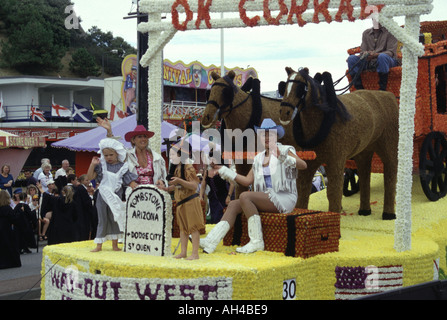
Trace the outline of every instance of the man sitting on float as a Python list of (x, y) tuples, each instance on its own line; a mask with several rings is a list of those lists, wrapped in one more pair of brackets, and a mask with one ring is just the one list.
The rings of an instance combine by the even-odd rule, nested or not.
[(364, 89), (360, 74), (365, 69), (373, 69), (377, 70), (379, 77), (379, 90), (386, 91), (389, 73), (389, 69), (398, 65), (397, 54), (398, 41), (393, 35), (373, 18), (373, 27), (364, 31), (362, 36), (361, 51), (359, 56), (355, 55), (350, 55), (347, 60), (349, 71), (353, 80), (353, 84), (357, 90)]

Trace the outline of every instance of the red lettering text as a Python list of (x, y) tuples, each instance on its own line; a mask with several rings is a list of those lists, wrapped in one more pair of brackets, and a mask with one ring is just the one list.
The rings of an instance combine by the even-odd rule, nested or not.
[[(193, 19), (193, 13), (190, 8), (187, 0), (176, 0), (173, 5), (171, 10), (172, 18), (172, 23), (177, 30), (184, 31), (187, 29), (187, 23)], [(184, 7), (186, 14), (186, 20), (181, 24), (180, 25), (179, 18), (179, 13), (177, 9), (177, 8), (180, 4)]]
[(257, 26), (258, 22), (260, 19), (259, 15), (252, 18), (248, 18), (245, 7), (244, 7), (246, 2), (249, 1), (255, 1), (253, 0), (241, 0), (239, 4), (239, 9), (240, 17), (244, 23), (245, 24), (248, 26), (252, 27)]
[(291, 7), (289, 11), (288, 22), (289, 24), (293, 24), (293, 15), (296, 15), (297, 21), (299, 26), (301, 27), (305, 25), (306, 23), (302, 18), (302, 14), (306, 11), (308, 6), (309, 0), (303, 0), (302, 4), (298, 6), (297, 3), (296, 5), (297, 0), (292, 0)]
[(342, 22), (343, 21), (342, 16), (342, 14), (346, 13), (350, 22), (355, 21), (355, 19), (352, 14), (353, 14), (353, 7), (351, 3), (352, 0), (341, 0), (340, 2), (339, 9), (335, 17), (335, 21), (340, 22)]
[(211, 29), (211, 27), (209, 9), (212, 3), (212, 0), (207, 0), (206, 4), (204, 4), (204, 0), (199, 0), (198, 5), (198, 16), (195, 24), (197, 29), (199, 29), (201, 21), (204, 20), (206, 24), (207, 28)]
[(264, 13), (264, 17), (267, 22), (272, 25), (279, 25), (279, 22), (282, 17), (288, 13), (288, 9), (286, 5), (283, 0), (279, 0), (278, 2), (280, 6), (280, 11), (276, 18), (271, 17), (271, 12), (269, 8), (269, 0), (265, 0), (263, 1)]
[(314, 0), (314, 11), (313, 22), (318, 24), (320, 22), (319, 19), (319, 14), (323, 14), (324, 18), (327, 23), (331, 23), (332, 22), (332, 18), (329, 13), (328, 7), (330, 2), (330, 0), (323, 0), (323, 2), (319, 3), (319, 0)]

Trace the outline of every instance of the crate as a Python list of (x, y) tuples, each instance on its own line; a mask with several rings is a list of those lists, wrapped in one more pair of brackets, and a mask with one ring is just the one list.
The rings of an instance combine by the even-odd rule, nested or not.
[[(288, 214), (274, 213), (260, 213), (263, 232), (264, 243), (266, 251), (281, 252), (288, 256), (307, 258), (320, 254), (338, 251), (339, 247), (340, 231), (340, 214), (336, 213), (316, 211), (301, 209), (295, 209), (292, 213)], [(224, 239), (224, 245), (230, 246), (235, 245), (244, 246), (249, 240), (246, 216), (240, 215), (234, 227), (229, 231)]]

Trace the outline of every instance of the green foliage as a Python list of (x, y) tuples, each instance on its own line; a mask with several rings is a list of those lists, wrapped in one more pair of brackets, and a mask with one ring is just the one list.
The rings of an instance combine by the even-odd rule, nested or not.
[[(76, 50), (77, 55), (70, 64), (70, 69), (81, 77), (94, 75), (99, 76), (98, 66), (103, 66), (105, 73), (114, 76), (121, 75), (121, 61), (127, 54), (136, 54), (136, 49), (129, 44), (120, 37), (115, 38), (111, 32), (103, 32), (97, 27), (91, 28), (87, 33), (80, 29), (66, 29), (64, 20), (69, 16), (65, 12), (65, 8), (73, 3), (68, 0), (0, 0), (0, 27), (5, 35), (8, 35), (8, 40), (2, 43), (2, 51), (0, 55), (0, 66), (12, 68), (26, 74), (41, 74), (47, 71), (60, 71), (62, 67), (61, 60), (69, 48), (85, 50)], [(79, 62), (84, 60), (84, 64)]]
[(88, 30), (87, 43), (89, 44), (88, 49), (95, 59), (97, 64), (104, 65), (104, 72), (110, 75), (115, 76), (121, 75), (121, 65), (123, 58), (130, 54), (136, 54), (137, 50), (128, 43), (121, 37), (117, 37), (115, 38), (111, 32), (104, 32), (95, 26)]
[(47, 26), (47, 24), (37, 21), (32, 21), (17, 28), (9, 37), (9, 41), (3, 44), (2, 55), (3, 62), (8, 66), (14, 68), (23, 73), (34, 74), (38, 74), (42, 71), (57, 71), (61, 68), (60, 59), (65, 52), (65, 48), (54, 44), (54, 34)]
[[(61, 67), (60, 61), (68, 48), (69, 42), (69, 32), (64, 27), (64, 20), (63, 11), (60, 11), (63, 5), (68, 5), (70, 2), (66, 0), (53, 0), (54, 4), (50, 5), (44, 0), (27, 0), (17, 1), (3, 0), (0, 15), (2, 17), (9, 37), (7, 42), (3, 44), (1, 57), (2, 61), (2, 65), (17, 69), (18, 71), (29, 74), (38, 74), (44, 71), (58, 71)], [(55, 5), (57, 3), (59, 7)]]
[(81, 77), (95, 76), (99, 76), (101, 73), (100, 67), (95, 63), (93, 56), (89, 53), (87, 49), (83, 48), (78, 48), (72, 57), (72, 60), (69, 65), (71, 71), (77, 74)]

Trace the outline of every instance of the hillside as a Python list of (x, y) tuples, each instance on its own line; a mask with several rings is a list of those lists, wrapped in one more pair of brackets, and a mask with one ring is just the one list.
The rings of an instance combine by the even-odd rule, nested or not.
[[(111, 32), (103, 32), (97, 27), (93, 27), (85, 32), (82, 28), (82, 20), (80, 29), (66, 29), (64, 22), (64, 10), (70, 0), (23, 0), (19, 1), (13, 0), (0, 0), (0, 77), (28, 75), (61, 77), (68, 78), (102, 77), (102, 66), (104, 70), (104, 77), (121, 75), (121, 63), (124, 57), (130, 54), (135, 54), (137, 50), (120, 37), (114, 37)], [(72, 61), (74, 68), (69, 68)], [(110, 55), (111, 50), (117, 53)], [(104, 57), (107, 56), (103, 67)]]
[[(17, 76), (21, 75), (21, 73), (13, 69), (6, 68), (2, 68), (0, 65), (0, 77), (13, 76)], [(5, 34), (4, 32), (0, 32), (0, 53), (1, 51), (3, 42), (8, 40), (8, 38)]]
[[(78, 78), (78, 75), (70, 71), (69, 66), (70, 61), (72, 61), (72, 54), (75, 49), (69, 49), (61, 60), (62, 68), (59, 72), (42, 72), (41, 76), (55, 77), (72, 78)], [(0, 77), (23, 76), (28, 74), (20, 72), (14, 69), (8, 68), (2, 68), (0, 65)], [(0, 35), (0, 40), (6, 41), (8, 39), (4, 35)], [(105, 77), (110, 77), (106, 72)], [(2, 47), (2, 45), (0, 42), (0, 52)]]
[[(61, 60), (62, 68), (59, 72), (52, 71), (54, 72), (48, 71), (43, 71), (39, 76), (57, 77), (68, 78), (79, 78), (79, 76), (71, 71), (70, 72), (69, 64), (72, 60), (72, 56), (76, 49), (77, 48), (69, 47), (64, 56)], [(21, 72), (11, 68), (5, 68), (0, 65), (0, 77), (9, 77), (29, 75), (29, 74)], [(8, 37), (4, 33), (0, 32), (0, 53), (2, 48), (2, 42), (8, 40)], [(104, 78), (112, 77), (117, 75), (110, 74), (105, 71)]]

